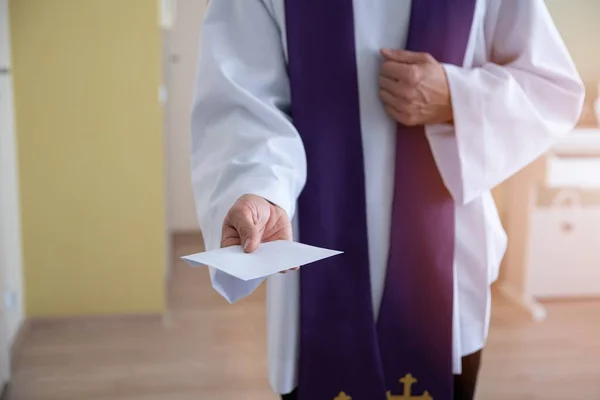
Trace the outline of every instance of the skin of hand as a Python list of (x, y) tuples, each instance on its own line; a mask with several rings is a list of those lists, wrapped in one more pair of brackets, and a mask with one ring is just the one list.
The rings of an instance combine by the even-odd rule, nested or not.
[(380, 69), (379, 83), (380, 89), (379, 94), (387, 112), (394, 120), (407, 126), (412, 126), (453, 122), (453, 114), (450, 90), (446, 73), (442, 65), (430, 54), (400, 50), (389, 50), (385, 49), (380, 52), (384, 59)]
[[(232, 207), (225, 218), (222, 230), (221, 247), (225, 247), (241, 245), (246, 253), (253, 253), (262, 243), (280, 240), (293, 240), (292, 225), (287, 214), (284, 210), (261, 197), (251, 194), (247, 194), (240, 197)], [(294, 271), (299, 268), (293, 268)]]

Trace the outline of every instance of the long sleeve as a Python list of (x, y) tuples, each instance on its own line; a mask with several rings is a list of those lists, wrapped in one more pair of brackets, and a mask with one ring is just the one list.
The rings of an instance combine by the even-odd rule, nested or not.
[(484, 28), (489, 60), (479, 67), (467, 68), (445, 65), (454, 108), (454, 127), (433, 127), (429, 136), (433, 152), (447, 187), (458, 203), (465, 204), (487, 192), (539, 157), (577, 124), (583, 106), (584, 88), (576, 69), (543, 0), (488, 0)]
[[(290, 218), (294, 216), (296, 200), (306, 181), (306, 159), (301, 139), (286, 113), (290, 102), (289, 86), (280, 31), (263, 0), (210, 1), (203, 24), (191, 124), (192, 140), (192, 180), (198, 217), (207, 250), (219, 248), (224, 218), (235, 201), (244, 194), (253, 194), (261, 196), (284, 209)], [(243, 282), (210, 267), (210, 275), (214, 288), (231, 303), (252, 293), (263, 280)]]

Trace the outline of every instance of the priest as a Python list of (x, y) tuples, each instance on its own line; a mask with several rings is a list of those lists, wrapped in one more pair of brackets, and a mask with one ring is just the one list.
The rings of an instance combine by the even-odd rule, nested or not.
[[(574, 127), (581, 113), (584, 91), (578, 73), (543, 0), (219, 0), (210, 2), (203, 25), (192, 120), (192, 177), (200, 225), (207, 249), (240, 245), (249, 253), (270, 240), (290, 240), (345, 252), (341, 255), (267, 279), (268, 352), (271, 385), (283, 398), (304, 400), (473, 399), (481, 354), (488, 332), (490, 309), (490, 284), (495, 280), (507, 243), (490, 190), (540, 156)], [(262, 281), (242, 282), (211, 268), (212, 286), (231, 303), (251, 294)]]

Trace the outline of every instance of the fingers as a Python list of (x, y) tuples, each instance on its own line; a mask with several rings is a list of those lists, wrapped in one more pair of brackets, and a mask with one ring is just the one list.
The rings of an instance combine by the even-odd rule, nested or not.
[(392, 117), (395, 120), (402, 123), (406, 124), (407, 121), (408, 123), (408, 118), (409, 118), (408, 114), (398, 111), (397, 109), (389, 105), (385, 105), (385, 109), (386, 113)]
[(383, 50), (382, 54), (387, 57), (381, 67), (379, 81), (380, 90), (379, 95), (385, 107), (386, 112), (395, 120), (408, 126), (416, 125), (420, 122), (413, 109), (421, 102), (420, 95), (418, 88), (422, 78), (422, 65), (417, 64), (420, 60), (424, 60), (428, 57), (423, 53), (416, 53), (399, 50), (397, 51)]
[(225, 224), (222, 230), (222, 236), (220, 246), (221, 248), (241, 245), (241, 241), (237, 232), (231, 225)]
[(386, 83), (393, 85), (393, 82), (403, 82), (413, 86), (417, 85), (423, 78), (422, 74), (423, 64), (427, 63), (436, 62), (434, 58), (429, 53), (421, 53), (402, 50), (391, 50), (385, 49), (381, 51), (384, 58), (380, 71), (380, 76), (391, 81)]
[(397, 102), (397, 98), (393, 94), (388, 91), (384, 89), (382, 89), (379, 94), (382, 101), (386, 106), (394, 109), (398, 111), (400, 110), (394, 106)]
[(243, 248), (245, 252), (250, 253), (255, 251), (259, 246), (262, 240), (262, 236), (259, 227), (255, 225), (251, 218), (240, 218), (233, 223), (238, 232), (240, 239), (240, 243)]
[[(395, 120), (405, 122), (408, 114), (412, 112), (418, 102), (418, 92), (415, 88), (400, 82), (396, 82), (384, 77), (380, 77), (380, 89), (379, 96), (386, 107), (386, 110)], [(399, 118), (401, 114), (403, 118)]]
[(227, 220), (223, 226), (220, 246), (222, 247), (238, 246), (242, 246), (246, 252), (254, 252), (261, 240), (259, 228), (251, 226), (249, 222), (244, 222), (234, 225), (231, 220)]
[(399, 87), (398, 81), (387, 76), (380, 75), (379, 79), (379, 83), (380, 89), (384, 90), (388, 92), (393, 95), (398, 91), (398, 85)]
[(402, 64), (390, 61), (385, 61), (381, 67), (380, 72), (380, 78), (384, 78), (384, 83), (392, 87), (402, 84), (407, 87), (414, 87), (418, 85), (424, 77), (420, 66), (415, 64)]
[(241, 245), (246, 252), (250, 253), (256, 250), (260, 245), (264, 228), (264, 222), (257, 217), (257, 211), (251, 202), (242, 201), (233, 206), (226, 218), (223, 228), (221, 246), (225, 247), (233, 245)]
[(408, 51), (409, 50), (393, 49), (382, 49), (381, 52), (382, 56), (388, 60), (393, 61), (400, 63), (415, 64), (426, 63), (431, 62), (436, 60), (428, 53)]
[(412, 64), (403, 64), (391, 61), (385, 61), (382, 65), (380, 71), (380, 76), (387, 78), (393, 81), (403, 80), (410, 77), (413, 72), (411, 70), (413, 66)]
[(395, 120), (407, 126), (414, 126), (420, 124), (421, 122), (415, 105), (400, 97), (396, 97), (388, 92), (384, 88), (380, 92), (380, 97), (384, 105), (386, 113), (392, 117)]
[(240, 246), (248, 253), (252, 253), (258, 249), (261, 243), (279, 240), (293, 240), (292, 225), (285, 211), (261, 197), (254, 195), (245, 195), (240, 197), (230, 210), (223, 223), (221, 247)]

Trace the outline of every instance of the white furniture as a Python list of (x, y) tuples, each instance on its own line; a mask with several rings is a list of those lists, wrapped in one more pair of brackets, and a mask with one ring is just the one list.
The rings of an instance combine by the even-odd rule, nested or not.
[(593, 128), (577, 129), (575, 130), (552, 148), (551, 153), (557, 156), (596, 156), (600, 156), (600, 127), (598, 128)]
[(537, 300), (549, 298), (563, 298), (600, 296), (600, 129), (584, 129), (575, 131), (555, 146), (546, 154), (509, 180), (505, 185), (505, 225), (509, 238), (509, 245), (498, 284), (500, 291), (526, 309), (537, 320), (545, 319), (546, 311)]

